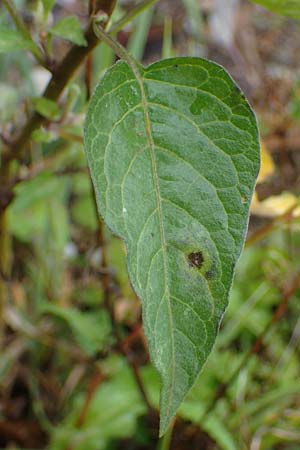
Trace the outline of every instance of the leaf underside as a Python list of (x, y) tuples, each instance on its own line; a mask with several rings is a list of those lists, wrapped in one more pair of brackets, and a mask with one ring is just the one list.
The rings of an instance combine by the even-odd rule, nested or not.
[(140, 75), (139, 82), (126, 62), (120, 61), (108, 70), (96, 89), (89, 106), (85, 129), (85, 148), (95, 188), (100, 214), (111, 229), (125, 241), (128, 253), (128, 270), (133, 287), (142, 302), (144, 330), (148, 340), (151, 358), (161, 376), (161, 435), (165, 432), (178, 407), (195, 381), (213, 346), (221, 318), (226, 307), (235, 265), (242, 249), (248, 222), (249, 206), (259, 166), (259, 146), (256, 120), (242, 93), (224, 69), (214, 63), (198, 58), (174, 58), (157, 62), (146, 68), (139, 67)]
[(300, 18), (300, 0), (252, 0), (253, 2), (258, 4), (276, 13), (287, 16), (293, 18)]

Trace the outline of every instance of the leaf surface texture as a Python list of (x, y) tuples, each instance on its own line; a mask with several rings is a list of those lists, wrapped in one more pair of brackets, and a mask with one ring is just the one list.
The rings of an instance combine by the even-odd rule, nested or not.
[(195, 381), (213, 346), (221, 318), (226, 307), (235, 265), (242, 249), (248, 222), (249, 206), (259, 166), (259, 147), (257, 126), (254, 115), (240, 90), (223, 68), (211, 62), (198, 58), (174, 58), (160, 61), (146, 68), (139, 67), (139, 80), (125, 61), (120, 61), (108, 70), (96, 89), (89, 107), (85, 129), (85, 148), (94, 184), (100, 213), (109, 227), (125, 241), (128, 253), (128, 270), (133, 287), (142, 301), (144, 330), (148, 340), (151, 358), (161, 377), (161, 433), (165, 432), (178, 407)]

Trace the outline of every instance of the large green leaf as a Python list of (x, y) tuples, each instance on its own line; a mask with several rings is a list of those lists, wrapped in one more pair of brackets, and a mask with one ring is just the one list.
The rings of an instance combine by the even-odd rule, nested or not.
[(259, 166), (259, 150), (258, 133), (255, 118), (244, 96), (224, 69), (214, 63), (198, 58), (175, 58), (158, 62), (145, 69), (140, 66), (134, 71), (122, 60), (107, 71), (94, 93), (87, 115), (85, 131), (85, 147), (95, 188), (100, 213), (110, 228), (126, 242), (128, 253), (128, 269), (132, 285), (142, 301), (144, 328), (148, 340), (151, 357), (161, 377), (161, 434), (165, 431), (176, 410), (195, 381), (213, 346), (221, 318), (226, 307), (235, 265), (242, 248), (246, 232), (250, 202)]
[(279, 14), (288, 16), (292, 18), (300, 18), (300, 0), (251, 0), (255, 3), (259, 4), (272, 11)]

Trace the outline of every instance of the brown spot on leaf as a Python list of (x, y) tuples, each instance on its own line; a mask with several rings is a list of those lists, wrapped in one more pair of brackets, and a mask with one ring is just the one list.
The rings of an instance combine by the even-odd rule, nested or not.
[(191, 267), (195, 267), (199, 269), (201, 269), (202, 266), (204, 261), (203, 255), (201, 251), (196, 251), (198, 252), (193, 252), (188, 255), (188, 260), (189, 264)]

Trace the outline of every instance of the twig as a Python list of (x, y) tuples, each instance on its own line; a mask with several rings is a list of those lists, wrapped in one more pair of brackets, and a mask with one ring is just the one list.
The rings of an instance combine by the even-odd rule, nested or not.
[(140, 322), (131, 332), (121, 343), (123, 348), (129, 348), (131, 344), (141, 337), (142, 331), (142, 326)]
[[(91, 20), (85, 32), (85, 38), (88, 46), (84, 47), (73, 45), (56, 69), (52, 75), (52, 77), (45, 90), (43, 97), (44, 98), (56, 101), (75, 72), (81, 65), (86, 56), (92, 51), (99, 41), (93, 30), (93, 21)], [(35, 111), (29, 118), (19, 133), (11, 139), (10, 144), (4, 150), (1, 155), (0, 180), (0, 186), (6, 186), (10, 184), (12, 168), (11, 162), (15, 159), (20, 159), (27, 147), (29, 141), (34, 130), (47, 121), (47, 119)], [(7, 219), (7, 203), (4, 208), (0, 209), (0, 268), (9, 278), (12, 258), (11, 239)], [(96, 5), (97, 9), (100, 9), (106, 13), (108, 20), (112, 12), (117, 0), (97, 0)], [(5, 280), (0, 277), (0, 316), (7, 297)], [(9, 8), (17, 26), (22, 28), (22, 24), (18, 19), (17, 13), (15, 14), (10, 0), (5, 0), (6, 7)], [(1, 323), (0, 325), (0, 340), (1, 338)], [(107, 21), (104, 25), (106, 27)]]
[[(72, 46), (54, 72), (44, 92), (43, 97), (50, 100), (55, 101), (58, 99), (71, 78), (80, 66), (86, 57), (96, 46), (100, 41), (93, 31), (93, 20), (91, 20), (84, 34), (87, 42), (87, 47), (82, 47), (75, 45)], [(18, 135), (12, 140), (8, 150), (3, 155), (2, 163), (6, 164), (12, 160), (21, 157), (27, 145), (33, 131), (48, 120), (38, 113), (34, 112)], [(115, 0), (102, 0), (97, 2), (97, 7), (106, 13), (109, 19), (115, 5)]]
[[(85, 77), (86, 95), (86, 99), (89, 100), (91, 95), (92, 72), (93, 64), (93, 60), (91, 52), (87, 57), (85, 65)], [(89, 17), (91, 18), (95, 13), (95, 0), (89, 0)]]
[(85, 65), (85, 77), (86, 95), (86, 99), (89, 100), (91, 96), (92, 75), (93, 61), (92, 54), (89, 54), (87, 57)]
[[(99, 367), (96, 366), (94, 373), (92, 377), (89, 382), (86, 393), (83, 405), (80, 413), (76, 422), (76, 427), (79, 429), (83, 426), (89, 407), (94, 396), (97, 390), (104, 380), (105, 382), (106, 376), (100, 371)], [(72, 445), (69, 444), (66, 449), (67, 450), (72, 450)]]
[(83, 424), (85, 420), (88, 410), (88, 409), (96, 391), (101, 383), (106, 379), (105, 375), (100, 371), (99, 367), (96, 367), (95, 371), (90, 381), (88, 386), (84, 403), (76, 424), (79, 429)]
[(132, 355), (131, 351), (127, 349), (128, 348), (122, 346), (122, 343), (119, 335), (117, 333), (117, 338), (120, 343), (119, 347), (121, 352), (126, 358), (128, 363), (132, 370), (135, 380), (140, 392), (140, 394), (149, 412), (153, 411), (153, 408), (148, 398), (148, 396), (144, 387), (144, 384), (140, 375), (139, 368), (135, 362)]
[[(87, 56), (97, 45), (100, 41), (93, 31), (93, 20), (92, 18), (85, 32), (85, 38), (88, 46), (84, 47), (73, 45), (60, 63), (56, 68), (44, 92), (43, 97), (55, 101), (59, 98), (62, 92), (71, 78), (81, 65), (83, 61)], [(33, 131), (48, 120), (35, 111), (28, 120), (19, 134), (10, 140), (10, 144), (6, 146), (6, 150), (2, 156), (2, 164), (7, 164), (13, 159), (19, 158), (23, 153), (27, 145)], [(114, 33), (120, 29), (146, 8), (158, 0), (147, 0), (141, 2), (133, 8), (119, 21), (110, 28), (109, 32)], [(111, 15), (115, 5), (116, 0), (97, 0), (96, 9), (102, 11), (106, 14), (108, 19)], [(105, 28), (105, 23), (101, 25)]]
[(8, 296), (8, 281), (11, 277), (12, 255), (12, 241), (9, 229), (7, 205), (12, 201), (14, 194), (5, 190), (6, 185), (9, 183), (10, 177), (10, 170), (6, 170), (2, 165), (0, 168), (0, 186), (4, 186), (4, 195), (1, 195), (0, 208), (0, 350), (2, 349), (3, 339), (3, 312)]

